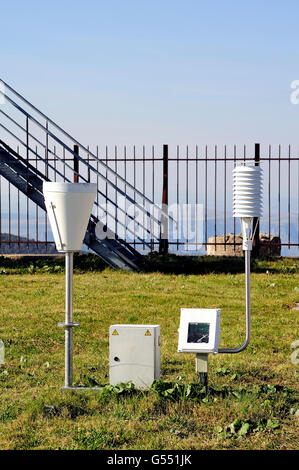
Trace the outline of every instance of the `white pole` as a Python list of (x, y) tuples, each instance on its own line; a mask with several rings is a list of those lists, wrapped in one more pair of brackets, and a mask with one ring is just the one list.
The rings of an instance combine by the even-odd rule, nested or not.
[(73, 252), (66, 252), (65, 257), (66, 278), (65, 279), (65, 388), (72, 387), (73, 375), (73, 311)]
[(245, 250), (245, 280), (246, 314), (246, 337), (244, 343), (240, 347), (232, 349), (222, 348), (223, 349), (218, 349), (218, 353), (238, 353), (244, 350), (248, 345), (250, 340), (251, 332), (251, 325), (250, 302), (250, 250)]
[(250, 250), (246, 250), (245, 253), (245, 281), (246, 303), (246, 337), (243, 349), (248, 345), (250, 340), (251, 334), (251, 320), (250, 299), (250, 291), (251, 293), (250, 284)]
[(262, 168), (255, 166), (251, 166), (241, 165), (234, 168), (233, 173), (234, 182), (233, 187), (233, 217), (240, 217), (243, 237), (243, 248), (245, 256), (245, 285), (246, 307), (246, 337), (244, 342), (240, 347), (232, 349), (224, 348), (218, 350), (219, 353), (238, 353), (244, 350), (249, 344), (251, 334), (250, 301), (250, 252), (252, 249), (252, 239), (255, 233), (256, 225), (253, 231), (251, 229), (252, 220), (256, 218), (256, 222), (262, 214)]

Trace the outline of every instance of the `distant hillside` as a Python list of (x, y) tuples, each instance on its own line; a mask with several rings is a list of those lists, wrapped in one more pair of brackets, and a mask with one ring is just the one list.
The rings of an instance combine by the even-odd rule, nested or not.
[[(5, 241), (5, 243), (0, 242), (0, 254), (57, 254), (54, 244), (47, 245), (43, 243), (38, 244), (32, 243), (27, 244), (22, 242), (27, 242), (27, 238), (23, 237), (18, 238), (18, 236), (11, 234), (5, 233), (1, 233), (1, 242)], [(21, 242), (20, 244), (16, 243), (6, 243), (8, 241), (14, 242), (20, 240)], [(29, 240), (33, 242), (35, 240)]]

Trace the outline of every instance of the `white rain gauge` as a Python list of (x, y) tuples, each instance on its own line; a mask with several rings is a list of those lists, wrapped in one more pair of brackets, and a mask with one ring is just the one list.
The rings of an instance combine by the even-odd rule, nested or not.
[[(258, 219), (262, 216), (262, 169), (258, 166), (248, 166), (244, 165), (236, 166), (233, 171), (233, 217), (240, 217), (243, 241), (243, 248), (245, 256), (245, 269), (246, 337), (244, 343), (240, 346), (234, 349), (230, 349), (226, 348), (220, 349), (218, 347), (220, 335), (220, 309), (182, 309), (180, 320), (178, 351), (183, 352), (196, 353), (196, 371), (199, 372), (200, 382), (207, 387), (208, 381), (208, 353), (238, 353), (244, 350), (249, 343), (251, 330), (250, 307), (250, 253), (252, 249), (252, 243), (258, 223)], [(254, 217), (257, 220), (253, 228), (253, 221)]]
[(57, 250), (65, 253), (65, 266), (66, 270), (65, 285), (65, 322), (57, 325), (65, 329), (65, 384), (63, 389), (78, 389), (72, 385), (73, 379), (73, 328), (80, 325), (73, 321), (73, 254), (81, 250), (88, 223), (97, 191), (97, 185), (93, 183), (73, 183), (51, 182), (43, 182), (43, 191), (45, 203)]

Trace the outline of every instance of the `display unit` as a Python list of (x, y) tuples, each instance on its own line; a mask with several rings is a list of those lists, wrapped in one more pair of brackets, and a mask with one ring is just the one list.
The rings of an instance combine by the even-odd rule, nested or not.
[(220, 332), (220, 309), (197, 309), (183, 308), (181, 310), (179, 334), (178, 352), (195, 353), (217, 353), (219, 344)]

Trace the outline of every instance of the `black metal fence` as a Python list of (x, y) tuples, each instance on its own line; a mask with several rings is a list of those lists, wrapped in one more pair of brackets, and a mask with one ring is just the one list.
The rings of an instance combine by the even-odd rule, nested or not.
[[(163, 250), (187, 253), (205, 253), (208, 245), (214, 245), (217, 251), (216, 235), (233, 234), (233, 241), (218, 243), (222, 245), (233, 244), (235, 249), (237, 245), (236, 236), (240, 231), (239, 221), (232, 218), (232, 169), (238, 163), (258, 164), (263, 168), (264, 184), (264, 215), (260, 223), (260, 232), (279, 237), (283, 255), (299, 255), (299, 159), (290, 146), (270, 146), (266, 147), (254, 146), (205, 146), (169, 147), (165, 144), (162, 148), (129, 146), (119, 148), (97, 147), (90, 152), (116, 172), (114, 183), (119, 185), (117, 174), (154, 203), (166, 206), (178, 225), (170, 224), (168, 236), (162, 246)], [(55, 251), (51, 231), (44, 212), (3, 178), (0, 176), (0, 252), (5, 253), (50, 253)], [(122, 220), (121, 208), (123, 203), (118, 192), (103, 182), (99, 181), (96, 173), (84, 168), (84, 179), (101, 185), (102, 195), (94, 212), (101, 219), (117, 234), (141, 251), (156, 250), (161, 249), (161, 243), (149, 235), (150, 230), (145, 232), (144, 212), (140, 216), (144, 223)], [(73, 168), (80, 182), (81, 168), (82, 164), (72, 156), (58, 150), (55, 144), (49, 140), (47, 161), (65, 175), (68, 170), (66, 163)], [(44, 149), (35, 148), (35, 156), (32, 151), (25, 155), (30, 163), (44, 173), (44, 164), (37, 157)], [(114, 217), (110, 218), (105, 211), (101, 214), (101, 206), (107, 202), (107, 198), (115, 203), (112, 208)], [(91, 166), (97, 169), (100, 162), (87, 154), (85, 158)], [(48, 169), (48, 179), (55, 181), (57, 173)], [(121, 182), (122, 188), (126, 192), (126, 185)], [(126, 229), (130, 222), (131, 231)]]

